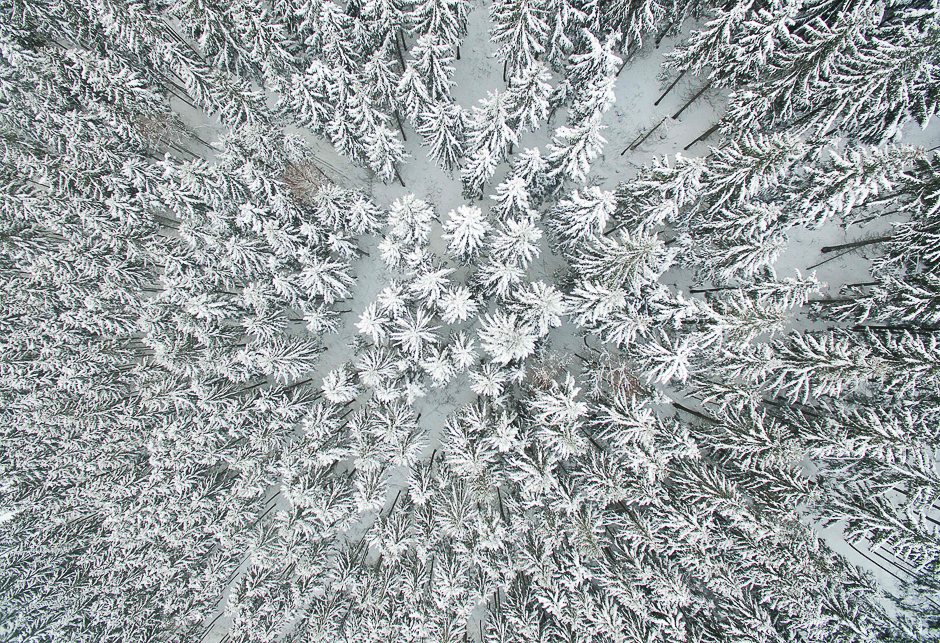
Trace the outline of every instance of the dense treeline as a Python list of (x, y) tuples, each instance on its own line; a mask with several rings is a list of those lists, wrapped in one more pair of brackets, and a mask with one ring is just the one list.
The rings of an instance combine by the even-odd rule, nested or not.
[[(505, 87), (466, 107), (455, 102), (456, 67), (474, 6), (466, 0), (164, 2), (0, 0), (0, 637), (12, 641), (200, 641), (223, 631), (226, 641), (841, 641), (936, 640), (940, 631), (940, 251), (940, 160), (933, 151), (903, 144), (904, 133), (928, 126), (940, 96), (940, 6), (927, 0), (673, 0), (496, 0), (485, 7)], [(707, 155), (658, 159), (612, 191), (590, 182), (618, 82), (640, 49), (658, 46), (666, 34), (686, 34), (662, 70), (667, 93), (683, 77), (696, 79), (690, 103), (709, 90), (729, 97)], [(467, 203), (445, 214), (411, 194), (384, 205), (327, 177), (310, 144), (313, 135), (384, 182), (401, 181), (408, 137), (415, 136), (435, 164), (460, 179)], [(859, 237), (826, 253), (867, 252), (871, 271), (833, 293), (813, 275), (774, 270), (794, 231), (825, 229), (835, 222)], [(369, 265), (388, 268), (375, 301), (359, 301), (357, 275), (369, 236), (381, 237)], [(321, 355), (350, 324), (359, 336), (353, 356), (338, 368), (317, 368)], [(469, 401), (432, 427), (417, 407), (443, 389)], [(223, 135), (207, 141), (193, 128), (193, 112), (216, 120)], [(552, 349), (567, 328), (581, 334), (576, 355)], [(523, 135), (546, 126), (546, 148), (524, 147)], [(539, 274), (535, 259), (556, 256), (563, 273)], [(667, 273), (693, 285), (690, 293), (666, 284)], [(863, 238), (862, 224), (887, 231)]]

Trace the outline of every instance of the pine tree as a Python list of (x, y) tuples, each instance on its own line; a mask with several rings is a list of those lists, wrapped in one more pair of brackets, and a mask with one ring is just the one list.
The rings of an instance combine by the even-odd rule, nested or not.
[(541, 281), (529, 283), (526, 288), (518, 290), (515, 295), (522, 319), (531, 324), (541, 337), (546, 335), (551, 328), (562, 326), (562, 316), (567, 312), (567, 307), (561, 292)]
[(550, 186), (546, 179), (548, 163), (542, 156), (538, 148), (524, 149), (517, 157), (513, 166), (512, 176), (523, 180), (531, 198), (536, 202), (540, 202)]
[(496, 194), (491, 197), (497, 202), (489, 210), (501, 220), (514, 219), (527, 219), (532, 220), (538, 218), (538, 214), (531, 206), (530, 199), (525, 180), (520, 177), (514, 176), (496, 186)]
[(450, 98), (451, 88), (455, 83), (452, 79), (455, 70), (452, 64), (454, 59), (451, 53), (451, 46), (437, 36), (431, 35), (425, 35), (420, 37), (412, 51), (412, 59), (410, 63), (422, 80), (429, 93), (430, 100), (434, 102), (445, 102)]
[(369, 25), (372, 32), (380, 38), (390, 35), (394, 38), (400, 34), (402, 30), (410, 28), (410, 20), (409, 3), (398, 0), (366, 0), (362, 6), (362, 15)]
[(503, 261), (495, 257), (490, 257), (474, 276), (475, 285), (478, 291), (487, 297), (497, 297), (501, 299), (506, 299), (510, 297), (517, 286), (522, 283), (525, 271), (518, 262), (512, 260)]
[(325, 398), (333, 404), (343, 404), (354, 400), (358, 394), (358, 388), (352, 378), (354, 375), (344, 368), (332, 370), (323, 378), (322, 389)]
[[(935, 45), (930, 34), (934, 25), (914, 27), (916, 12), (901, 11), (884, 23), (872, 5), (862, 4), (830, 17), (804, 16), (799, 30), (792, 29), (784, 47), (769, 57), (764, 76), (735, 96), (728, 110), (735, 127), (751, 128), (759, 123), (772, 127), (777, 123), (823, 132), (833, 127), (857, 135), (867, 142), (880, 142), (895, 137), (903, 122), (915, 116), (922, 123), (934, 109), (932, 99), (925, 99), (919, 86), (921, 74), (929, 72), (923, 61)], [(911, 70), (899, 77), (906, 79), (899, 83), (891, 71), (899, 68)]]
[(582, 182), (586, 180), (586, 176), (590, 169), (590, 163), (603, 151), (603, 145), (608, 141), (600, 134), (604, 127), (600, 122), (600, 118), (595, 116), (587, 119), (574, 127), (558, 127), (549, 146), (549, 153), (546, 159), (551, 166), (550, 175), (558, 180), (566, 178), (576, 182)]
[(441, 296), (438, 303), (441, 313), (441, 318), (445, 323), (450, 324), (468, 321), (479, 309), (479, 304), (468, 288), (461, 286), (457, 286), (450, 289)]
[(364, 63), (362, 71), (364, 86), (369, 93), (370, 100), (379, 107), (389, 113), (397, 113), (398, 109), (397, 100), (397, 91), (402, 73), (395, 68), (392, 40), (391, 35), (386, 35), (382, 42)]
[(537, 0), (500, 0), (491, 6), (490, 15), (494, 25), (491, 34), (493, 42), (500, 46), (498, 57), (505, 62), (504, 78), (515, 77), (519, 72), (533, 64), (544, 51), (543, 43), (549, 30), (546, 24), (546, 8)]
[(391, 319), (382, 315), (382, 314), (377, 308), (377, 304), (374, 302), (369, 304), (360, 316), (360, 320), (356, 324), (358, 329), (362, 334), (369, 335), (375, 344), (380, 344), (384, 342), (389, 332), (389, 325)]
[(313, 33), (305, 39), (304, 44), (316, 51), (322, 52), (323, 59), (335, 68), (351, 74), (360, 68), (360, 52), (353, 46), (355, 39), (350, 36), (353, 25), (351, 17), (337, 4), (329, 0), (319, 3), (317, 12), (313, 18)]
[(550, 225), (557, 236), (562, 247), (570, 248), (580, 241), (601, 235), (616, 207), (616, 199), (614, 193), (601, 190), (596, 186), (583, 191), (574, 190), (568, 198), (560, 201), (550, 215)]
[(490, 239), (490, 249), (494, 257), (498, 260), (505, 263), (518, 263), (523, 269), (527, 268), (530, 262), (540, 254), (539, 242), (542, 237), (542, 231), (529, 219), (518, 220), (510, 218), (497, 228)]
[(354, 279), (346, 272), (347, 266), (339, 262), (331, 261), (312, 256), (305, 264), (301, 276), (301, 282), (303, 286), (309, 293), (311, 298), (321, 298), (327, 303), (332, 303), (339, 299), (348, 298), (352, 293), (350, 288), (354, 283)]
[(397, 175), (397, 164), (402, 162), (406, 157), (403, 143), (398, 139), (397, 135), (384, 124), (377, 124), (366, 136), (364, 143), (366, 156), (370, 165), (382, 180), (387, 182)]
[(428, 203), (410, 194), (396, 200), (388, 210), (388, 223), (391, 235), (409, 245), (422, 246), (428, 242), (431, 231), (431, 222), (435, 217), (433, 209)]
[(521, 323), (518, 317), (514, 314), (505, 314), (498, 311), (492, 315), (486, 315), (482, 327), (479, 332), (482, 347), (492, 358), (494, 362), (505, 365), (513, 361), (525, 359), (534, 352), (537, 336), (528, 325)]
[(644, 35), (652, 32), (660, 24), (672, 8), (654, 0), (629, 0), (613, 2), (602, 9), (605, 26), (610, 29), (618, 31), (624, 36), (624, 50), (642, 47)]
[(797, 401), (825, 395), (837, 396), (844, 391), (853, 390), (875, 379), (877, 365), (868, 352), (853, 344), (845, 334), (826, 333), (820, 336), (808, 335), (792, 335), (787, 342), (778, 344), (778, 374), (772, 385), (777, 394), (782, 393), (792, 400)]
[(580, 35), (581, 51), (571, 56), (571, 68), (566, 76), (573, 89), (580, 91), (590, 87), (602, 78), (615, 76), (622, 60), (614, 53), (620, 38), (615, 32), (611, 32), (604, 37), (603, 41), (585, 28)]
[(809, 165), (805, 184), (801, 186), (800, 207), (804, 212), (804, 219), (812, 225), (821, 225), (830, 217), (837, 216), (847, 221), (853, 221), (853, 209), (864, 208), (868, 202), (877, 201), (883, 193), (890, 194), (899, 184), (912, 178), (907, 172), (914, 161), (919, 160), (920, 153), (913, 148), (892, 145), (882, 148), (849, 147), (842, 153), (830, 149), (826, 163)]
[(848, 293), (856, 296), (847, 298), (846, 302), (833, 307), (829, 314), (836, 319), (852, 321), (858, 324), (873, 323), (885, 323), (913, 331), (934, 329), (940, 322), (937, 307), (937, 296), (940, 291), (940, 280), (933, 274), (910, 274), (902, 277), (889, 274), (880, 275), (880, 280), (872, 284), (871, 291), (858, 293), (861, 289)]
[(613, 52), (620, 38), (615, 34), (607, 37), (603, 43), (587, 30), (584, 35), (588, 48), (586, 52), (573, 55), (571, 68), (566, 80), (571, 86), (575, 98), (569, 114), (569, 123), (574, 126), (586, 120), (598, 118), (611, 107), (615, 99), (613, 89), (617, 72), (622, 61)]
[(421, 75), (414, 66), (409, 65), (401, 75), (396, 92), (397, 100), (410, 123), (415, 124), (420, 114), (426, 111), (433, 102), (430, 89), (426, 85)]
[(292, 74), (289, 81), (285, 81), (281, 94), (281, 101), (278, 107), (278, 113), (286, 115), (290, 113), (297, 123), (316, 134), (323, 133), (327, 124), (333, 116), (334, 110), (331, 98), (334, 75), (333, 70), (319, 61), (313, 61), (305, 73)]
[(486, 148), (482, 148), (472, 154), (461, 172), (461, 180), (463, 184), (463, 196), (467, 199), (482, 198), (484, 189), (486, 185), (494, 175), (502, 161), (501, 157), (494, 155)]
[(501, 161), (511, 145), (518, 143), (518, 135), (514, 128), (510, 111), (512, 105), (510, 93), (488, 93), (487, 98), (479, 100), (479, 106), (475, 106), (467, 124), (467, 135), (468, 149), (475, 153), (485, 153), (492, 157)]
[(605, 237), (592, 237), (581, 249), (574, 268), (582, 278), (603, 284), (614, 290), (625, 290), (638, 296), (645, 285), (654, 281), (669, 268), (677, 252), (667, 250), (662, 240), (656, 235), (648, 235), (636, 234), (632, 237), (622, 230), (616, 240)]
[[(735, 87), (739, 78), (750, 79), (752, 72), (749, 68), (752, 59), (745, 54), (744, 35), (748, 33), (747, 19), (756, 13), (753, 1), (745, 0), (734, 4), (727, 8), (717, 7), (710, 10), (711, 19), (705, 23), (703, 30), (693, 30), (686, 41), (666, 55), (665, 72), (677, 72), (680, 76), (690, 71), (696, 75), (701, 75), (706, 67), (710, 67), (712, 80)], [(781, 34), (770, 32), (769, 42), (773, 45), (775, 37), (786, 34), (786, 22), (778, 26)], [(787, 17), (787, 12), (781, 12), (782, 16)]]
[(690, 237), (681, 237), (680, 242), (680, 251), (688, 251), (695, 245), (695, 252), (682, 253), (688, 258), (695, 257), (699, 278), (717, 284), (725, 284), (740, 280), (750, 280), (772, 270), (772, 266), (787, 247), (788, 239), (785, 234), (764, 234), (762, 235), (749, 235), (712, 243), (704, 248), (699, 247)]
[(454, 272), (454, 269), (428, 266), (417, 271), (407, 290), (415, 302), (431, 305), (439, 300), (444, 291), (450, 286), (449, 276)]
[(508, 112), (510, 121), (525, 131), (536, 131), (540, 126), (542, 121), (548, 120), (549, 106), (548, 100), (552, 90), (549, 80), (551, 76), (546, 66), (542, 63), (534, 63), (521, 69), (520, 73), (511, 77), (507, 93)]
[(469, 261), (477, 255), (483, 246), (485, 236), (491, 230), (491, 226), (480, 208), (473, 206), (459, 206), (456, 210), (452, 210), (448, 215), (448, 220), (443, 224), (444, 232), (444, 239), (449, 241), (448, 252), (456, 258), (465, 261)]
[(432, 314), (420, 307), (415, 313), (410, 312), (397, 319), (395, 325), (396, 329), (389, 334), (392, 342), (406, 352), (413, 361), (419, 361), (427, 349), (427, 345), (437, 344), (438, 338), (436, 332), (437, 326), (432, 325)]
[(451, 172), (460, 166), (460, 161), (464, 154), (464, 141), (466, 125), (464, 112), (459, 105), (452, 103), (447, 104), (435, 103), (427, 106), (426, 110), (419, 113), (417, 117), (416, 129), (429, 147), (428, 156), (433, 159), (445, 170)]
[(470, 5), (466, 0), (424, 0), (417, 4), (412, 13), (412, 19), (414, 23), (414, 31), (420, 35), (433, 35), (438, 37), (441, 42), (457, 49), (467, 32), (467, 23)]

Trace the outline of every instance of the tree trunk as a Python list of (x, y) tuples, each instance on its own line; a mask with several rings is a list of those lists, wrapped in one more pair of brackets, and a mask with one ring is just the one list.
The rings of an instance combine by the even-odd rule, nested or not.
[(682, 106), (679, 111), (674, 114), (672, 118), (677, 120), (681, 114), (685, 111), (685, 109), (701, 96), (705, 91), (711, 87), (713, 81), (709, 81), (706, 85), (701, 88), (686, 104)]
[(460, 47), (458, 44), (456, 47), (456, 60), (460, 60), (461, 59), (460, 52)]
[[(629, 147), (627, 149), (632, 151), (638, 147), (654, 133), (665, 121), (667, 117), (663, 117), (661, 121), (655, 126), (638, 141)], [(620, 154), (623, 155), (623, 152)]]
[(683, 148), (685, 152), (686, 151), (695, 144), (709, 137), (713, 133), (720, 127), (720, 122), (714, 125), (708, 130)]
[(173, 40), (184, 46), (188, 49), (198, 58), (200, 62), (205, 63), (205, 58), (193, 47), (174, 30), (168, 23), (164, 22), (165, 29), (171, 36)]
[(202, 159), (202, 157), (187, 149), (186, 149), (175, 143), (168, 143), (169, 147), (177, 151), (182, 154), (187, 154), (194, 159), (198, 159), (196, 158)]
[(728, 290), (736, 289), (740, 286), (725, 286), (723, 287), (701, 288), (691, 288), (689, 291), (690, 294), (695, 294)]
[(508, 82), (507, 81), (508, 59), (504, 62), (502, 77), (504, 83)]
[(158, 71), (154, 69), (154, 73), (162, 80), (164, 89), (170, 94), (188, 105), (194, 109), (200, 109), (195, 104), (184, 88), (173, 81), (168, 77), (162, 74)]
[(830, 261), (837, 259), (851, 252), (851, 250), (847, 250), (809, 266), (806, 270), (811, 270), (827, 263)]
[(695, 410), (687, 407), (677, 402), (673, 401), (672, 406), (679, 410), (713, 423), (717, 423), (715, 419), (705, 414)]
[(198, 643), (202, 643), (202, 642), (206, 637), (209, 633), (216, 622), (224, 615), (225, 611), (223, 608), (216, 617), (205, 627), (204, 635), (200, 638)]
[(658, 49), (662, 40), (673, 26), (674, 22), (670, 22), (657, 36), (654, 42), (655, 48)]
[(902, 583), (906, 582), (904, 579), (895, 574), (863, 552), (856, 547), (850, 542), (848, 540), (844, 541), (854, 550), (863, 557), (876, 566), (892, 576)]
[(852, 327), (851, 330), (858, 332), (869, 330), (894, 331), (899, 332), (908, 332), (914, 334), (931, 334), (936, 331), (936, 327), (927, 326), (923, 327), (918, 327), (903, 325), (868, 325), (860, 324)]
[(394, 39), (396, 47), (396, 51), (403, 71), (404, 73), (405, 67), (405, 61), (404, 61), (402, 49), (397, 36), (395, 36)]
[(680, 80), (681, 80), (688, 70), (686, 69), (680, 73), (668, 87), (664, 93), (654, 102), (654, 106), (658, 106), (662, 99), (665, 98)]
[(398, 169), (397, 166), (394, 166), (395, 175), (402, 187), (406, 187), (405, 183), (402, 178)]
[(618, 69), (616, 76), (618, 77), (625, 67), (627, 63), (631, 60), (636, 51), (637, 51), (638, 47), (631, 47), (627, 52), (624, 58), (622, 63)]
[[(309, 383), (314, 380), (311, 378), (307, 378), (302, 380), (301, 380), (283, 388), (282, 392), (288, 392), (298, 387)], [(320, 397), (320, 392), (318, 391), (315, 397)]]
[(386, 516), (391, 515), (397, 503), (398, 499), (401, 494), (401, 489), (399, 489), (396, 494), (390, 507), (387, 513), (386, 512)]
[(837, 251), (853, 249), (884, 242), (889, 241), (894, 237), (889, 235), (887, 236), (877, 237), (866, 240), (859, 241), (832, 246), (828, 246), (821, 248), (821, 253), (826, 254)]
[(850, 303), (856, 300), (849, 298), (825, 298), (823, 299), (811, 299), (807, 300), (807, 303), (812, 304), (821, 304), (825, 305), (837, 303)]
[(403, 128), (402, 119), (401, 121), (399, 110), (395, 108), (394, 114), (402, 136), (404, 142), (407, 142), (407, 138)]
[(872, 550), (870, 551), (872, 553), (889, 562), (913, 577), (920, 579), (921, 575), (915, 568), (905, 561), (889, 553), (892, 557), (891, 559), (887, 558), (885, 554)]
[(218, 149), (208, 142), (204, 140), (194, 133), (192, 132), (187, 132), (187, 136), (197, 141), (203, 145), (211, 149)]

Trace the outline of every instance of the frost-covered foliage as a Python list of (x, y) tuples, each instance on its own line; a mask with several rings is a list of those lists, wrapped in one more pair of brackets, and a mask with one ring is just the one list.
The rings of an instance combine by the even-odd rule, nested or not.
[[(129, 641), (585, 642), (937, 641), (940, 612), (940, 153), (900, 142), (915, 124), (927, 128), (940, 97), (940, 12), (932, 2), (569, 0), (496, 0), (485, 8), (467, 0), (333, 2), (28, 1), (0, 6), (0, 638), (19, 643)], [(604, 147), (619, 89), (640, 47), (656, 48), (667, 34), (685, 34), (666, 58), (664, 79), (700, 76), (725, 107), (714, 146), (701, 156), (660, 155), (636, 172)], [(793, 267), (793, 247), (863, 226), (878, 232), (822, 251), (850, 253), (869, 275), (834, 273), (839, 289)], [(460, 59), (484, 38), (504, 85), (479, 87)], [(399, 182), (404, 189), (355, 190), (323, 153), (325, 145), (378, 182)], [(404, 187), (423, 145), (449, 191)], [(598, 161), (630, 178), (615, 186), (590, 171)], [(472, 12), (489, 24), (467, 43)]]

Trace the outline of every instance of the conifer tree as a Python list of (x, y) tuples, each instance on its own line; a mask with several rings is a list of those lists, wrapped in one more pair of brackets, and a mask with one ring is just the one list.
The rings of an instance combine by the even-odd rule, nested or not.
[(583, 192), (575, 189), (568, 198), (560, 201), (550, 216), (550, 225), (558, 237), (562, 247), (573, 247), (576, 243), (602, 234), (616, 206), (616, 199), (614, 193), (605, 191), (593, 186)]
[(426, 35), (435, 35), (444, 43), (459, 50), (460, 43), (467, 34), (467, 23), (470, 5), (466, 0), (424, 0), (419, 2), (412, 12), (412, 20), (414, 24), (414, 30), (419, 36)]
[(425, 83), (423, 78), (414, 66), (408, 65), (400, 77), (396, 93), (396, 98), (408, 120), (414, 125), (417, 121), (418, 115), (424, 112), (433, 103), (430, 90)]
[(674, 9), (654, 0), (630, 0), (613, 2), (603, 8), (602, 17), (605, 28), (618, 31), (624, 36), (624, 50), (642, 47), (644, 35), (654, 31), (662, 22), (669, 12)]
[(545, 50), (543, 46), (548, 30), (546, 23), (546, 7), (538, 0), (501, 0), (494, 3), (490, 10), (491, 19), (494, 25), (491, 35), (493, 41), (500, 46), (498, 57), (505, 62), (504, 79), (516, 76), (519, 72), (533, 64)]
[(501, 161), (510, 146), (518, 142), (518, 135), (515, 130), (510, 110), (512, 106), (510, 93), (488, 93), (487, 99), (481, 99), (478, 106), (474, 106), (467, 125), (467, 135), (468, 149), (472, 150), (474, 154), (483, 153)]
[(539, 242), (543, 236), (541, 230), (529, 219), (515, 219), (509, 218), (496, 230), (492, 236), (489, 246), (493, 256), (500, 261), (507, 263), (518, 263), (523, 269), (527, 268), (530, 262), (540, 254)]
[(531, 198), (536, 202), (540, 202), (550, 187), (549, 182), (546, 178), (548, 166), (547, 160), (542, 155), (538, 147), (524, 150), (518, 154), (513, 167), (513, 176), (523, 180)]
[(482, 347), (492, 358), (494, 362), (504, 365), (515, 360), (524, 359), (533, 353), (537, 336), (527, 324), (521, 322), (515, 314), (505, 314), (497, 311), (493, 316), (486, 315), (483, 325), (479, 332)]
[(460, 162), (464, 155), (466, 120), (465, 113), (461, 107), (454, 103), (434, 103), (428, 105), (425, 110), (417, 115), (416, 129), (429, 147), (428, 155), (438, 163), (445, 170), (452, 171), (461, 166)]
[(456, 210), (452, 210), (448, 215), (448, 220), (443, 224), (445, 240), (449, 240), (448, 251), (458, 259), (466, 261), (471, 259), (481, 251), (485, 235), (490, 231), (491, 227), (480, 208), (473, 206), (459, 206)]
[(586, 176), (590, 169), (590, 163), (603, 151), (603, 145), (607, 142), (600, 132), (604, 127), (600, 122), (599, 117), (592, 117), (573, 127), (564, 126), (557, 128), (549, 147), (549, 153), (546, 159), (552, 167), (551, 175), (557, 181), (565, 178), (577, 182), (586, 181)]
[(509, 84), (507, 100), (510, 120), (524, 130), (529, 131), (536, 131), (540, 126), (542, 121), (548, 120), (549, 100), (552, 90), (549, 81), (551, 77), (544, 63), (535, 63), (523, 68), (518, 75), (513, 75)]
[[(882, 20), (878, 9), (866, 2), (827, 16), (807, 12), (806, 16), (797, 15), (800, 29), (791, 29), (785, 44), (769, 57), (763, 76), (735, 96), (728, 112), (735, 127), (749, 128), (759, 124), (772, 127), (779, 123), (824, 132), (832, 128), (858, 136), (865, 142), (881, 142), (895, 137), (904, 121), (915, 118), (923, 125), (935, 109), (934, 101), (922, 95), (921, 74), (929, 73), (930, 63), (921, 62), (930, 57), (934, 39), (930, 34), (937, 27), (931, 22), (917, 26), (917, 12), (904, 9), (893, 11), (889, 20)], [(891, 71), (899, 68), (907, 70), (899, 76), (892, 76)]]
[(580, 249), (580, 254), (574, 266), (580, 277), (616, 290), (623, 289), (638, 296), (645, 285), (656, 280), (673, 263), (676, 252), (667, 250), (662, 240), (656, 235), (630, 235), (621, 231), (616, 239), (604, 237), (594, 237)]
[(453, 58), (450, 45), (435, 35), (425, 35), (420, 37), (412, 50), (412, 59), (410, 63), (422, 80), (429, 93), (430, 100), (434, 102), (448, 101), (452, 87), (455, 83), (452, 79), (454, 73)]

